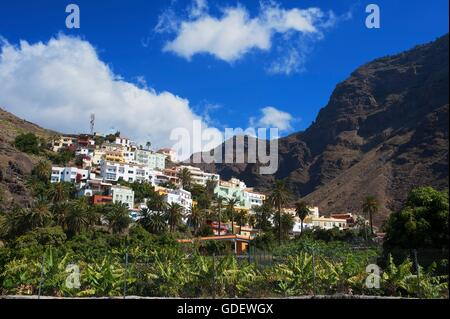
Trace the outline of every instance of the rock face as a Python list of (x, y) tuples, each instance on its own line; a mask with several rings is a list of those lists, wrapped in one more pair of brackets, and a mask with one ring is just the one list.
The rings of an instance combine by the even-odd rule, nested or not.
[(19, 118), (7, 112), (0, 108), (0, 201), (0, 209), (7, 209), (12, 202), (24, 206), (29, 206), (33, 199), (27, 186), (27, 179), (32, 169), (37, 162), (42, 159), (42, 157), (26, 154), (18, 150), (13, 146), (15, 137), (20, 134), (30, 132), (41, 138), (47, 139), (56, 133), (44, 129), (34, 124)]
[(274, 179), (285, 179), (296, 198), (302, 197), (320, 207), (322, 213), (343, 212), (359, 213), (363, 198), (368, 195), (376, 195), (381, 203), (381, 211), (375, 218), (375, 223), (380, 225), (390, 212), (399, 208), (410, 189), (427, 184), (441, 189), (448, 187), (449, 165), (448, 161), (449, 107), (449, 38), (448, 34), (429, 44), (422, 45), (403, 53), (378, 59), (359, 68), (345, 81), (337, 85), (326, 107), (320, 110), (316, 120), (306, 131), (293, 134), (279, 140), (279, 170), (272, 176), (258, 175), (257, 164), (198, 164), (204, 169), (222, 174), (226, 178), (235, 176), (262, 191), (269, 189)]

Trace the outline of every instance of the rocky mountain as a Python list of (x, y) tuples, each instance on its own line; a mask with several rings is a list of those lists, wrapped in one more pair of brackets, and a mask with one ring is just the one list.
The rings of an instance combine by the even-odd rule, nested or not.
[(269, 190), (274, 179), (285, 179), (295, 196), (293, 200), (303, 197), (320, 208), (323, 213), (342, 212), (359, 212), (363, 198), (368, 195), (376, 195), (381, 203), (381, 212), (375, 218), (375, 223), (379, 225), (390, 212), (399, 208), (410, 189), (424, 185), (429, 185), (442, 189), (448, 187), (449, 165), (448, 150), (449, 120), (449, 36), (445, 35), (431, 43), (418, 46), (406, 52), (381, 58), (362, 66), (352, 73), (348, 79), (337, 85), (328, 103), (319, 113), (316, 120), (307, 130), (279, 139), (279, 170), (273, 175), (259, 175), (258, 164), (197, 164), (205, 170), (219, 173), (225, 178), (235, 176), (262, 191)]
[(2, 206), (7, 207), (13, 201), (18, 204), (26, 207), (32, 200), (30, 193), (26, 186), (27, 177), (36, 163), (41, 159), (39, 156), (31, 155), (21, 152), (14, 147), (14, 140), (17, 135), (30, 132), (41, 138), (47, 139), (54, 135), (54, 132), (44, 129), (28, 121), (21, 119), (6, 111), (0, 108), (0, 200), (0, 209)]

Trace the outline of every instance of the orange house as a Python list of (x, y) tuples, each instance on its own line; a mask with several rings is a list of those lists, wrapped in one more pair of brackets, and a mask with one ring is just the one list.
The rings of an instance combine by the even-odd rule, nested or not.
[(93, 205), (101, 205), (105, 204), (113, 202), (112, 201), (112, 196), (97, 195), (93, 195), (92, 200)]

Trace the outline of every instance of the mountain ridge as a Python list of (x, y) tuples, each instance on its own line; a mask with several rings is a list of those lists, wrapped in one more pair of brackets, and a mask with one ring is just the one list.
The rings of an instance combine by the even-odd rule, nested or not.
[(325, 213), (348, 212), (359, 212), (364, 195), (376, 195), (381, 201), (381, 211), (374, 221), (380, 225), (390, 212), (399, 208), (411, 188), (424, 185), (448, 188), (448, 34), (430, 43), (419, 45), (410, 50), (394, 55), (379, 58), (358, 68), (345, 80), (337, 84), (326, 106), (320, 110), (316, 119), (307, 129), (279, 139), (279, 170), (272, 176), (257, 175), (259, 164), (194, 164), (208, 171), (222, 174), (225, 178), (236, 176), (258, 190), (267, 191), (274, 179), (285, 179), (295, 197), (302, 197), (321, 208)]

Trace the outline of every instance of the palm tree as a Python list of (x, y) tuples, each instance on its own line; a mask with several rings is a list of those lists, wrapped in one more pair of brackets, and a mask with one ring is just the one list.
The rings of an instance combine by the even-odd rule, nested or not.
[(148, 140), (146, 143), (146, 149), (149, 150), (150, 150), (151, 144), (150, 140), (149, 142)]
[(269, 202), (264, 202), (261, 206), (257, 207), (254, 209), (256, 217), (256, 227), (264, 231), (266, 231), (270, 229), (271, 228), (270, 221), (273, 212), (272, 207)]
[(166, 201), (165, 200), (165, 196), (161, 194), (155, 193), (153, 197), (152, 195), (152, 198), (148, 200), (146, 204), (150, 211), (155, 212), (165, 212), (167, 205)]
[(175, 229), (180, 223), (182, 219), (183, 215), (183, 207), (180, 205), (176, 203), (173, 203), (169, 204), (166, 210), (167, 219), (169, 224), (170, 231), (173, 232)]
[(71, 184), (63, 182), (58, 182), (60, 183), (55, 183), (51, 184), (48, 190), (48, 196), (52, 202), (54, 204), (68, 200), (71, 190)]
[(307, 202), (303, 201), (300, 201), (295, 204), (296, 215), (298, 216), (301, 222), (301, 232), (303, 232), (304, 224), (304, 219), (308, 216), (310, 212), (308, 206), (309, 206)]
[(215, 209), (216, 212), (218, 217), (218, 234), (220, 237), (221, 232), (221, 228), (222, 212), (222, 206), (225, 199), (224, 198), (220, 196), (216, 196), (215, 201), (216, 202)]
[(287, 238), (291, 229), (293, 228), (294, 224), (294, 218), (292, 214), (282, 212), (281, 214), (281, 218), (279, 217), (278, 213), (279, 212), (275, 213), (275, 224), (276, 228), (281, 226), (282, 231), (281, 232), (282, 238)]
[(188, 217), (188, 224), (193, 227), (195, 233), (199, 228), (200, 228), (203, 223), (204, 219), (204, 214), (202, 210), (196, 205), (192, 207)]
[(248, 215), (247, 211), (243, 210), (240, 210), (236, 212), (236, 222), (239, 223), (240, 227), (240, 232), (243, 226), (250, 222), (251, 216)]
[(7, 238), (14, 238), (24, 233), (30, 229), (30, 222), (29, 218), (28, 211), (15, 204), (13, 204), (10, 209), (10, 213), (0, 215), (0, 237)]
[(28, 210), (27, 215), (28, 220), (30, 225), (32, 229), (34, 228), (45, 227), (51, 220), (52, 215), (51, 214), (48, 204), (44, 201), (40, 200), (30, 209)]
[(375, 215), (378, 211), (379, 207), (379, 203), (376, 197), (371, 195), (368, 195), (364, 200), (362, 205), (362, 209), (365, 214), (369, 217), (369, 219), (371, 234), (373, 234), (373, 215)]
[(232, 234), (234, 234), (234, 221), (235, 207), (238, 202), (239, 204), (239, 201), (235, 198), (230, 198), (226, 200), (226, 205), (227, 203), (228, 210), (230, 214), (232, 224), (231, 226), (232, 230)]
[(178, 172), (178, 178), (179, 178), (183, 189), (186, 189), (190, 187), (192, 180), (192, 178), (191, 173), (188, 168), (183, 168), (182, 170)]
[(140, 210), (140, 217), (137, 222), (139, 224), (144, 228), (148, 230), (150, 228), (149, 226), (150, 222), (151, 212), (147, 207), (145, 207)]
[(216, 180), (214, 180), (208, 179), (206, 182), (206, 187), (205, 185), (207, 199), (211, 202), (213, 200), (214, 196), (214, 191), (218, 183)]
[(289, 197), (289, 192), (287, 188), (284, 180), (276, 180), (270, 196), (269, 197), (269, 201), (271, 205), (277, 209), (278, 215), (279, 238), (279, 243), (281, 246), (282, 236), (282, 206), (288, 201)]
[(11, 228), (10, 221), (7, 215), (1, 214), (0, 215), (0, 239), (2, 238), (6, 238), (10, 233), (11, 232)]
[(70, 208), (65, 212), (64, 219), (64, 226), (68, 233), (74, 235), (81, 233), (84, 230), (88, 228), (91, 223), (90, 217), (91, 213), (88, 205), (84, 199), (80, 199), (70, 204)]
[(52, 167), (50, 162), (43, 160), (42, 160), (32, 169), (32, 174), (36, 179), (45, 183), (47, 183), (50, 179)]
[(108, 227), (114, 234), (121, 233), (126, 229), (127, 229), (131, 221), (131, 219), (129, 216), (128, 208), (127, 204), (116, 202), (118, 203), (109, 204), (106, 210), (107, 212), (105, 218), (108, 223)]
[(157, 211), (151, 213), (148, 218), (148, 222), (147, 224), (148, 229), (151, 233), (158, 234), (164, 233), (166, 229), (167, 225), (167, 223), (166, 214), (162, 212)]
[(248, 217), (248, 224), (253, 228), (255, 228), (256, 224), (256, 216), (254, 214), (250, 214)]

